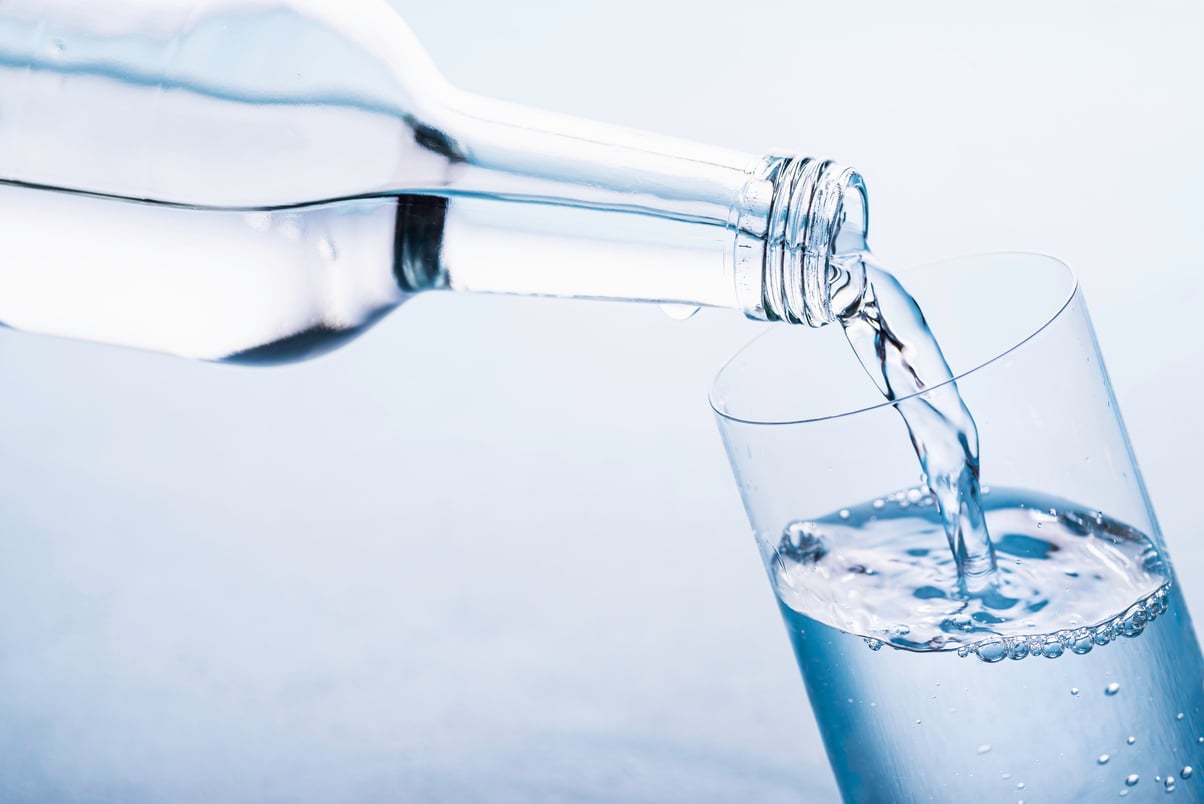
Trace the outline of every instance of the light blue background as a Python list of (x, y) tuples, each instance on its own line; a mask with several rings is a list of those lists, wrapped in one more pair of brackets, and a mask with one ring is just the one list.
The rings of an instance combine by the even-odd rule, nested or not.
[[(704, 396), (714, 369), (760, 327), (731, 313), (706, 312), (683, 324), (637, 306), (445, 295), (419, 298), (333, 357), (294, 367), (259, 372), (3, 332), (0, 338), (0, 794), (4, 802), (829, 801), (836, 793)], [(874, 246), (893, 265), (962, 253), (1018, 248), (1057, 254), (1080, 272), (1136, 449), (1192, 607), (1204, 616), (1204, 549), (1198, 542), (1200, 422), (1198, 308), (1204, 289), (1199, 190), (1204, 184), (1204, 17), (1187, 4), (894, 4), (573, 2), (396, 3), (453, 82), (483, 94), (755, 152), (788, 147), (858, 165), (871, 187)]]

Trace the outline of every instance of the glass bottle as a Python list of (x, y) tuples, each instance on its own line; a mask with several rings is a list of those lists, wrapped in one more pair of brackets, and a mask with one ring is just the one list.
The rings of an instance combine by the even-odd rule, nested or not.
[(864, 186), (857, 172), (831, 162), (787, 155), (750, 155), (565, 117), (471, 95), (447, 85), (399, 15), (383, 0), (342, 3), (311, 0), (10, 0), (0, 6), (0, 219), (7, 257), (0, 266), (0, 322), (17, 328), (211, 359), (280, 361), (324, 351), (355, 334), (416, 292), (443, 289), (737, 308), (753, 318), (821, 326), (857, 304), (865, 285), (857, 254), (864, 248), (868, 216)]

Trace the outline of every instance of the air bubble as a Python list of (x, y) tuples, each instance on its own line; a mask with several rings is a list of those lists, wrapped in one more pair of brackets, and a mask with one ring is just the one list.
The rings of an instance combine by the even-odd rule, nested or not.
[(828, 553), (823, 541), (821, 532), (814, 522), (806, 521), (795, 521), (787, 524), (784, 530), (778, 548), (779, 552), (794, 562), (802, 564), (813, 564), (823, 558)]
[(1009, 655), (1008, 648), (1003, 639), (989, 639), (981, 642), (976, 645), (974, 651), (979, 659), (987, 663), (995, 663), (1000, 661)]
[(1060, 657), (1064, 651), (1064, 647), (1059, 639), (1055, 636), (1049, 636), (1042, 645), (1041, 650), (1042, 655), (1048, 658), (1052, 659)]
[(882, 509), (885, 505), (885, 501), (882, 499), (875, 499), (872, 503), (872, 507), (876, 509)]
[(1179, 721), (1183, 720), (1185, 714), (1181, 712), (1176, 714), (1176, 720)]
[(1090, 652), (1094, 646), (1093, 635), (1089, 629), (1085, 628), (1080, 628), (1073, 632), (1071, 639), (1070, 649), (1076, 654), (1082, 655)]
[(1022, 638), (1014, 638), (1007, 641), (1009, 658), (1015, 660), (1021, 660), (1027, 657), (1030, 653), (1030, 649), (1027, 641)]
[(881, 649), (883, 645), (882, 641), (874, 638), (866, 637), (864, 641), (869, 648), (874, 651), (877, 651)]
[(851, 515), (849, 509), (841, 509), (838, 514), (840, 519), (845, 520), (849, 519)]
[(1118, 682), (1113, 682), (1108, 684), (1104, 691), (1106, 695), (1110, 696), (1114, 696), (1120, 691), (1120, 686)]

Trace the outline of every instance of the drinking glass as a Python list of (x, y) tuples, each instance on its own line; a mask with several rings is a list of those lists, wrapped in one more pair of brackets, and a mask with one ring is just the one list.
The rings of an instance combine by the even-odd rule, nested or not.
[(950, 615), (928, 642), (911, 631), (918, 617), (944, 606), (956, 615), (957, 597), (946, 577), (909, 587), (888, 605), (858, 597), (864, 576), (896, 577), (911, 555), (948, 549), (903, 421), (862, 369), (838, 326), (818, 331), (775, 326), (735, 356), (718, 374), (711, 397), (726, 450), (798, 660), (833, 771), (846, 802), (1043, 801), (1159, 800), (1169, 791), (1204, 800), (1198, 767), (1204, 760), (1204, 677), (1199, 646), (1125, 432), (1076, 279), (1067, 267), (1052, 258), (1028, 254), (998, 254), (955, 259), (900, 273), (940, 344), (979, 433), (982, 492), (1000, 574), (1016, 583), (1039, 576), (1050, 607), (1025, 611), (997, 602), (1004, 625)]

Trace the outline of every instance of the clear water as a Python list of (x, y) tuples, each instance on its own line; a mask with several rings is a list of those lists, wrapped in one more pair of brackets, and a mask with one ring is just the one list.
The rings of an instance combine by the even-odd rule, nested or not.
[(811, 521), (791, 523), (783, 532), (774, 567), (775, 589), (843, 796), (855, 802), (961, 801), (1101, 801), (1124, 795), (1127, 801), (1161, 800), (1169, 792), (1202, 801), (1192, 769), (1204, 762), (1204, 684), (1195, 634), (1169, 569), (1148, 537), (1104, 515), (1039, 493), (991, 488), (982, 498), (984, 519), (994, 536), (999, 569), (995, 593), (968, 597), (956, 594), (956, 564), (946, 542), (943, 518), (933, 497), (920, 489), (909, 489)]
[(995, 583), (995, 561), (990, 536), (980, 508), (978, 436), (974, 419), (961, 398), (956, 383), (948, 382), (953, 376), (933, 333), (929, 330), (919, 306), (893, 275), (866, 259), (868, 294), (858, 313), (843, 321), (845, 333), (860, 362), (888, 400), (900, 400), (896, 407), (906, 424), (927, 488), (931, 491), (942, 520), (957, 571), (956, 582), (962, 594), (988, 594)]

